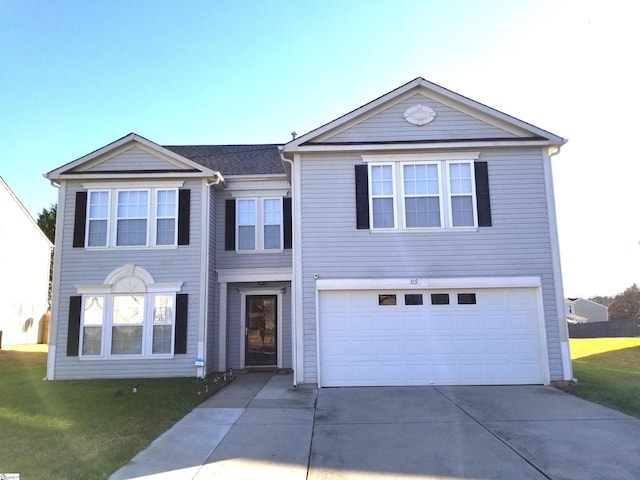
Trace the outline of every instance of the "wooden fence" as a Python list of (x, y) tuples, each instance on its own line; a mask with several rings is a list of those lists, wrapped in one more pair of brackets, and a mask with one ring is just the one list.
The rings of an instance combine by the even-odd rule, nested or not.
[(605, 322), (598, 322), (579, 324), (568, 324), (569, 338), (587, 338), (610, 337), (640, 337), (640, 320), (612, 320)]

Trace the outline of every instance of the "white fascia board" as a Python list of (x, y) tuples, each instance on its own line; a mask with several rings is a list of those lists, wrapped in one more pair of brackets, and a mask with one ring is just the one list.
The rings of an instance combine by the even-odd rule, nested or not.
[(103, 181), (101, 182), (96, 182), (90, 181), (82, 183), (82, 188), (87, 190), (92, 189), (104, 189), (111, 188), (115, 189), (120, 188), (181, 188), (184, 186), (184, 181), (180, 180), (160, 181), (153, 181), (149, 180), (141, 181), (133, 181), (124, 180), (120, 181), (108, 183)]
[(289, 267), (281, 267), (279, 268), (251, 268), (229, 269), (217, 269), (218, 282), (223, 283), (232, 283), (268, 281), (292, 281), (292, 269)]
[(405, 154), (399, 157), (397, 154), (366, 154), (361, 156), (364, 163), (375, 162), (395, 162), (399, 161), (406, 162), (414, 161), (457, 160), (466, 160), (468, 161), (477, 160), (480, 154), (479, 152), (442, 152), (438, 153)]
[(469, 277), (447, 278), (362, 278), (320, 279), (316, 280), (316, 290), (368, 290), (391, 289), (399, 290), (428, 289), (432, 290), (441, 289), (497, 288), (541, 288), (541, 277), (529, 276), (519, 276), (517, 277)]
[(301, 153), (318, 152), (346, 152), (353, 151), (357, 152), (368, 151), (393, 151), (449, 149), (480, 148), (527, 147), (534, 146), (538, 147), (543, 146), (549, 146), (556, 145), (545, 139), (535, 139), (527, 140), (518, 139), (514, 140), (496, 140), (486, 141), (478, 140), (454, 142), (410, 143), (396, 143), (374, 144), (367, 143), (357, 144), (329, 144), (307, 145), (299, 147), (297, 151)]
[(123, 172), (106, 172), (98, 174), (92, 173), (68, 173), (61, 176), (60, 179), (71, 180), (117, 180), (121, 179), (123, 180), (140, 178), (141, 179), (151, 179), (156, 178), (160, 179), (169, 178), (175, 179), (176, 177), (181, 178), (211, 178), (215, 180), (215, 183), (221, 183), (224, 181), (223, 176), (214, 172), (210, 175), (202, 172), (177, 172), (172, 172), (139, 173)]
[[(136, 146), (137, 146), (150, 153), (158, 156), (177, 166), (186, 166), (198, 170), (198, 172), (193, 172), (177, 173), (182, 176), (195, 176), (216, 177), (223, 181), (224, 179), (220, 173), (206, 167), (195, 162), (149, 140), (135, 133), (131, 133), (105, 146), (60, 167), (44, 175), (47, 179), (54, 180), (63, 178), (70, 178), (77, 179), (83, 173), (65, 173), (69, 170), (85, 164), (88, 165), (99, 163), (112, 156), (116, 155)], [(118, 174), (107, 174), (107, 178), (112, 177), (118, 178)], [(101, 175), (93, 175), (94, 178), (102, 178)], [(176, 176), (176, 172), (173, 172), (169, 175)], [(139, 175), (133, 174), (132, 178)]]

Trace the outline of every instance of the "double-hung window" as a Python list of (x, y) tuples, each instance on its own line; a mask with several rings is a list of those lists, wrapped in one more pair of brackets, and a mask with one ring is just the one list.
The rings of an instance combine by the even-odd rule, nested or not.
[(177, 245), (178, 233), (178, 190), (174, 188), (148, 188), (144, 189), (126, 189), (92, 190), (88, 191), (85, 237), (85, 247), (125, 247), (168, 246)]
[(114, 295), (112, 298), (112, 326), (111, 355), (141, 354), (143, 341), (143, 327), (145, 315), (145, 295)]
[(145, 190), (117, 191), (116, 226), (116, 246), (142, 246), (147, 245), (147, 231), (149, 211), (149, 192)]
[(178, 209), (177, 190), (157, 190), (156, 213), (156, 245), (175, 245), (177, 237), (177, 221)]
[(238, 240), (238, 250), (255, 250), (257, 241), (257, 228), (256, 230), (257, 218), (256, 199), (237, 199), (237, 226), (238, 232), (237, 236)]
[(371, 199), (372, 221), (374, 228), (395, 228), (396, 225), (394, 212), (396, 203), (394, 196), (395, 185), (394, 168), (394, 164), (384, 164), (380, 165), (370, 165), (370, 185)]
[(106, 246), (108, 242), (110, 203), (110, 191), (89, 191), (87, 215), (87, 233), (86, 244), (88, 247), (101, 246)]
[(473, 228), (478, 226), (478, 219), (475, 184), (474, 160), (478, 157), (478, 153), (442, 154), (433, 154), (389, 155), (363, 157), (368, 164), (369, 224), (372, 229), (434, 229)]
[(472, 172), (473, 166), (471, 162), (447, 162), (448, 171), (451, 224), (452, 227), (466, 227), (475, 225), (474, 196), (474, 184)]
[(274, 198), (236, 198), (236, 235), (237, 243), (236, 247), (238, 251), (277, 250), (283, 250), (283, 204), (281, 196)]
[(404, 205), (404, 224), (406, 228), (418, 228), (441, 227), (443, 223), (442, 216), (440, 173), (440, 163), (420, 163), (418, 164), (403, 164), (402, 169)]
[(262, 198), (263, 238), (263, 249), (267, 250), (272, 249), (282, 249), (282, 228), (283, 224), (282, 205), (282, 198)]
[(82, 347), (82, 355), (102, 355), (102, 337), (104, 318), (105, 296), (101, 295), (88, 295), (83, 297), (83, 325), (82, 334), (83, 338)]

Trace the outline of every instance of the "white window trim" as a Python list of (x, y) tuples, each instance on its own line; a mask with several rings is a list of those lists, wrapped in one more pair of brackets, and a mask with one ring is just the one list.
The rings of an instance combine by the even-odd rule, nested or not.
[[(137, 184), (123, 184), (118, 184), (118, 188), (106, 188), (101, 184), (100, 188), (87, 190), (87, 212), (85, 218), (85, 235), (84, 248), (88, 250), (103, 250), (107, 249), (130, 250), (154, 248), (163, 249), (177, 249), (178, 238), (179, 194), (178, 186), (184, 182), (170, 182), (172, 183), (160, 184), (154, 183), (153, 186)], [(117, 216), (118, 198), (120, 192), (130, 192), (132, 191), (146, 191), (148, 196), (146, 222), (147, 220), (146, 239), (145, 245), (117, 245), (117, 228), (119, 217)], [(89, 246), (89, 221), (90, 195), (95, 192), (108, 192), (109, 204), (107, 223), (107, 234), (106, 245)], [(175, 223), (173, 244), (157, 245), (157, 222), (159, 218), (171, 218), (169, 217), (157, 217), (158, 193), (161, 191), (175, 191), (176, 207), (174, 219)], [(97, 186), (96, 184), (86, 184), (82, 186), (92, 185)]]
[[(255, 221), (254, 225), (255, 229), (254, 249), (239, 249), (240, 235), (239, 208), (236, 208), (235, 225), (235, 236), (236, 240), (235, 249), (236, 253), (243, 254), (268, 253), (282, 253), (284, 250), (284, 199), (280, 196), (267, 196), (257, 197), (235, 196), (236, 201), (241, 200), (250, 200), (254, 201), (255, 209)], [(264, 230), (265, 226), (264, 219), (264, 204), (266, 200), (278, 200), (280, 208), (280, 244), (279, 248), (270, 248), (268, 249), (264, 247)]]
[[(447, 224), (448, 228), (457, 229), (478, 228), (478, 220), (477, 203), (475, 179), (475, 166), (473, 160), (449, 160), (445, 162), (446, 171), (444, 174), (447, 193), (447, 211), (448, 219)], [(453, 226), (453, 208), (452, 201), (453, 197), (465, 197), (470, 195), (468, 194), (454, 194), (450, 192), (450, 164), (470, 164), (470, 169), (471, 191), (470, 193), (472, 201), (473, 219), (473, 225), (459, 226)]]
[[(402, 223), (403, 229), (412, 231), (417, 230), (441, 230), (446, 224), (444, 203), (445, 193), (444, 195), (443, 183), (442, 162), (432, 161), (423, 161), (421, 162), (405, 162), (399, 163), (397, 167), (400, 171), (399, 179), (398, 182), (401, 193), (400, 206), (400, 213), (402, 217)], [(412, 195), (408, 196), (405, 192), (404, 185), (404, 166), (408, 165), (436, 165), (438, 172), (438, 198), (440, 213), (440, 226), (436, 227), (407, 227), (406, 206), (405, 198), (419, 198), (423, 197), (432, 199), (433, 195)]]
[[(87, 203), (85, 219), (85, 248), (92, 249), (99, 249), (108, 248), (111, 240), (111, 234), (110, 230), (111, 220), (112, 190), (102, 188), (100, 189), (91, 190), (87, 192)], [(106, 220), (107, 224), (105, 245), (101, 245), (89, 246), (90, 228), (90, 220), (98, 221), (101, 220)], [(91, 197), (93, 193), (103, 193), (101, 192), (107, 193), (108, 200), (107, 201), (107, 218), (98, 217), (94, 218), (90, 217), (91, 201)]]
[[(151, 275), (146, 269), (132, 264), (128, 264), (118, 268), (108, 274), (103, 285), (76, 285), (76, 292), (83, 296), (82, 300), (78, 356), (81, 360), (127, 360), (145, 358), (149, 359), (174, 358), (177, 295), (182, 289), (182, 282), (156, 283)], [(111, 349), (113, 318), (113, 297), (124, 295), (137, 295), (144, 296), (144, 308), (142, 348), (142, 354), (112, 354)], [(173, 295), (172, 337), (170, 353), (152, 353), (153, 345), (153, 313), (154, 299), (156, 295)], [(98, 296), (103, 297), (103, 314), (101, 348), (100, 355), (82, 355), (84, 336), (84, 304), (86, 296)]]
[[(153, 212), (151, 224), (148, 229), (149, 238), (153, 239), (153, 245), (157, 247), (172, 247), (177, 246), (178, 240), (178, 226), (179, 204), (179, 193), (177, 189), (171, 188), (157, 188), (152, 190), (153, 194), (150, 203), (150, 211)], [(175, 210), (173, 216), (158, 216), (158, 201), (159, 193), (163, 191), (173, 191), (175, 195)], [(165, 220), (168, 219), (173, 219), (174, 221), (173, 243), (169, 244), (165, 244), (157, 245), (157, 228), (159, 220)]]
[[(253, 252), (258, 250), (258, 236), (259, 226), (258, 217), (258, 199), (254, 197), (247, 197), (243, 198), (236, 199), (235, 229), (236, 244), (235, 246), (236, 252)], [(240, 249), (240, 228), (244, 226), (252, 226), (254, 227), (254, 249)], [(254, 215), (252, 224), (246, 223), (241, 224), (239, 219), (240, 215), (239, 201), (252, 201), (254, 205)]]
[[(144, 248), (149, 247), (151, 223), (151, 200), (152, 194), (151, 189), (145, 188), (128, 188), (126, 189), (118, 189), (114, 191), (115, 195), (111, 205), (111, 217), (113, 220), (111, 223), (112, 232), (111, 238), (113, 239), (111, 247), (120, 249), (121, 248)], [(146, 192), (147, 194), (146, 216), (144, 218), (146, 221), (146, 234), (145, 243), (141, 245), (118, 245), (117, 230), (118, 232), (118, 224), (120, 220), (140, 220), (144, 217), (118, 217), (118, 203), (120, 194), (126, 192)]]
[[(475, 183), (475, 162), (479, 157), (479, 152), (448, 152), (444, 153), (406, 154), (361, 155), (363, 162), (368, 164), (369, 214), (370, 232), (384, 232), (392, 231), (415, 232), (427, 231), (431, 232), (455, 230), (456, 231), (471, 230), (475, 231), (478, 227), (477, 201)], [(439, 192), (441, 227), (406, 227), (406, 220), (403, 165), (431, 164), (438, 163), (440, 194)], [(474, 225), (453, 227), (449, 166), (453, 163), (467, 163), (471, 165), (472, 199), (473, 217)], [(393, 178), (394, 228), (375, 228), (373, 221), (373, 203), (371, 165), (391, 165)], [(402, 222), (398, 222), (398, 215), (402, 218)]]
[[(380, 163), (373, 163), (369, 165), (368, 170), (369, 212), (369, 223), (372, 230), (374, 229), (378, 231), (388, 231), (397, 230), (398, 226), (398, 201), (397, 194), (398, 190), (396, 170), (396, 162), (382, 162)], [(371, 170), (373, 166), (378, 166), (382, 167), (387, 166), (391, 167), (392, 177), (392, 193), (391, 195), (394, 215), (393, 222), (393, 227), (374, 227), (374, 213), (373, 202), (374, 198), (389, 198), (389, 195), (383, 195), (373, 196), (373, 176)]]
[[(79, 358), (87, 360), (113, 360), (149, 358), (154, 359), (161, 358), (173, 358), (174, 354), (176, 321), (175, 317), (176, 293), (172, 292), (143, 293), (139, 292), (121, 293), (97, 294), (83, 294), (80, 328)], [(127, 296), (129, 295), (144, 296), (144, 309), (142, 326), (142, 345), (140, 354), (111, 354), (113, 326), (139, 326), (133, 324), (113, 325), (113, 317), (114, 297), (119, 296)], [(171, 350), (167, 353), (152, 353), (153, 345), (153, 317), (154, 299), (156, 295), (173, 295), (173, 316), (171, 320), (172, 332)], [(84, 336), (84, 303), (87, 296), (103, 297), (103, 311), (101, 345), (99, 355), (83, 354)]]
[[(260, 231), (259, 237), (261, 249), (266, 252), (282, 252), (284, 249), (284, 206), (283, 197), (273, 197), (269, 196), (267, 197), (262, 197), (260, 203), (259, 217)], [(278, 202), (280, 218), (279, 219), (279, 246), (276, 248), (266, 248), (264, 245), (264, 239), (265, 227), (268, 225), (272, 226), (277, 224), (265, 224), (265, 202), (269, 200), (274, 200)]]

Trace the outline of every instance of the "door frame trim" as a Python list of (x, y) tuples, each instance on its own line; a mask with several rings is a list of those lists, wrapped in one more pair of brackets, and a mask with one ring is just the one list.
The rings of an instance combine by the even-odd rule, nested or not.
[(240, 368), (244, 369), (246, 366), (246, 338), (245, 334), (246, 322), (246, 297), (255, 295), (260, 296), (277, 296), (276, 321), (276, 328), (277, 368), (282, 368), (282, 353), (283, 349), (282, 328), (282, 288), (268, 288), (263, 289), (241, 290), (240, 295)]

